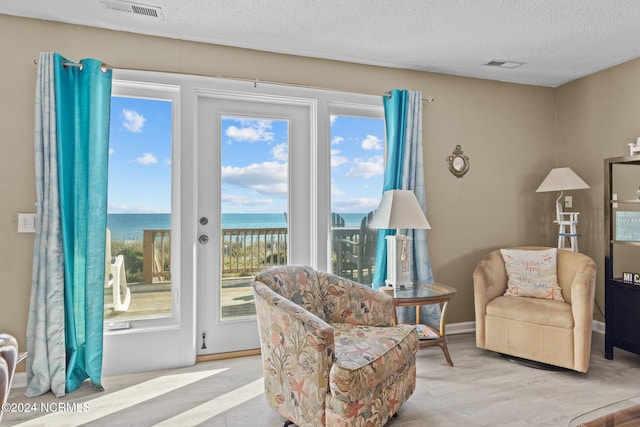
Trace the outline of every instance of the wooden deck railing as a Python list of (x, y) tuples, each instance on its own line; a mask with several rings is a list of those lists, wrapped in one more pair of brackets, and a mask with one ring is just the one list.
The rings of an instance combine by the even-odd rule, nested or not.
[(259, 229), (222, 229), (222, 249), (221, 253), (222, 277), (252, 275), (269, 266), (286, 265), (288, 257), (287, 236), (287, 228), (263, 228)]
[(171, 232), (167, 229), (145, 229), (143, 232), (143, 283), (147, 284), (171, 281)]
[[(222, 278), (253, 276), (261, 270), (273, 266), (286, 265), (288, 259), (287, 228), (262, 228), (258, 229), (221, 229), (221, 258)], [(143, 279), (146, 284), (166, 282), (171, 281), (171, 264), (170, 260), (171, 236), (170, 229), (146, 229), (143, 235)], [(350, 228), (332, 228), (333, 264), (332, 268), (335, 273), (342, 275), (347, 275), (347, 270), (353, 271), (354, 267), (351, 253), (354, 252), (353, 246), (359, 243), (359, 228)], [(363, 279), (361, 270), (365, 267), (359, 265), (357, 278)], [(373, 265), (369, 265), (365, 268), (371, 269)], [(352, 245), (345, 245), (346, 241)]]
[[(246, 275), (252, 276), (266, 267), (287, 264), (288, 255), (287, 240), (287, 228), (263, 228), (259, 229), (222, 229), (221, 254), (222, 277), (234, 277)], [(167, 229), (145, 229), (143, 233), (143, 281), (148, 284), (162, 282), (167, 282), (171, 280), (170, 265), (171, 232)]]

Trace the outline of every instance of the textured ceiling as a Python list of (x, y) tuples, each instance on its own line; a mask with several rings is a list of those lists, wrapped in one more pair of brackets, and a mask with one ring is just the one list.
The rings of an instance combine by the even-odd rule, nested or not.
[[(108, 10), (105, 6), (106, 0), (22, 0), (0, 2), (0, 13), (160, 36), (282, 53), (398, 68), (427, 71), (504, 81), (553, 87), (606, 68), (640, 57), (640, 0), (306, 0), (145, 0), (144, 5), (160, 7), (159, 18)], [(517, 68), (509, 69), (486, 66), (491, 60), (504, 60), (525, 63)]]

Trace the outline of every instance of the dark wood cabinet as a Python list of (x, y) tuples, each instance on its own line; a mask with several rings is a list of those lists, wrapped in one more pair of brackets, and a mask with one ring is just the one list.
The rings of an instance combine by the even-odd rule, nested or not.
[(614, 347), (640, 354), (640, 284), (635, 284), (634, 273), (640, 273), (640, 155), (605, 159), (605, 166), (605, 320), (605, 358), (612, 359)]

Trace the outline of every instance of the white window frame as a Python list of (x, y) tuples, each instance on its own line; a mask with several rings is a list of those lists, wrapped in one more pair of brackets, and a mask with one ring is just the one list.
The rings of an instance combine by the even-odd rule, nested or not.
[[(175, 208), (178, 202), (175, 198), (179, 200), (180, 190), (180, 180), (182, 176), (180, 168), (180, 86), (175, 85), (113, 79), (111, 96), (136, 98), (163, 101), (170, 101), (172, 106), (172, 122), (171, 173), (172, 177), (171, 192), (171, 242), (172, 278), (171, 287), (173, 307), (171, 316), (159, 318), (132, 320), (128, 322), (135, 330), (146, 329), (156, 329), (179, 328), (181, 312), (179, 303), (181, 278), (180, 271), (180, 262), (174, 264), (173, 260), (179, 260), (180, 254), (180, 211)], [(111, 330), (108, 326), (109, 321), (105, 321), (106, 326), (104, 330), (105, 335), (122, 332), (118, 330)]]

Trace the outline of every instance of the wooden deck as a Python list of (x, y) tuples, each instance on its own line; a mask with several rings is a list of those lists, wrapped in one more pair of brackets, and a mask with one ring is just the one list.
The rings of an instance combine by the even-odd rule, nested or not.
[[(110, 308), (106, 308), (104, 314), (105, 321), (124, 321), (166, 317), (171, 316), (171, 283), (155, 283), (153, 284), (132, 284), (128, 286), (131, 291), (131, 302), (126, 312), (115, 312)], [(244, 277), (246, 278), (223, 279), (221, 295), (222, 301), (222, 319), (228, 320), (255, 315), (255, 305), (251, 285), (254, 277)], [(112, 298), (111, 289), (105, 289), (105, 302), (109, 302)]]

